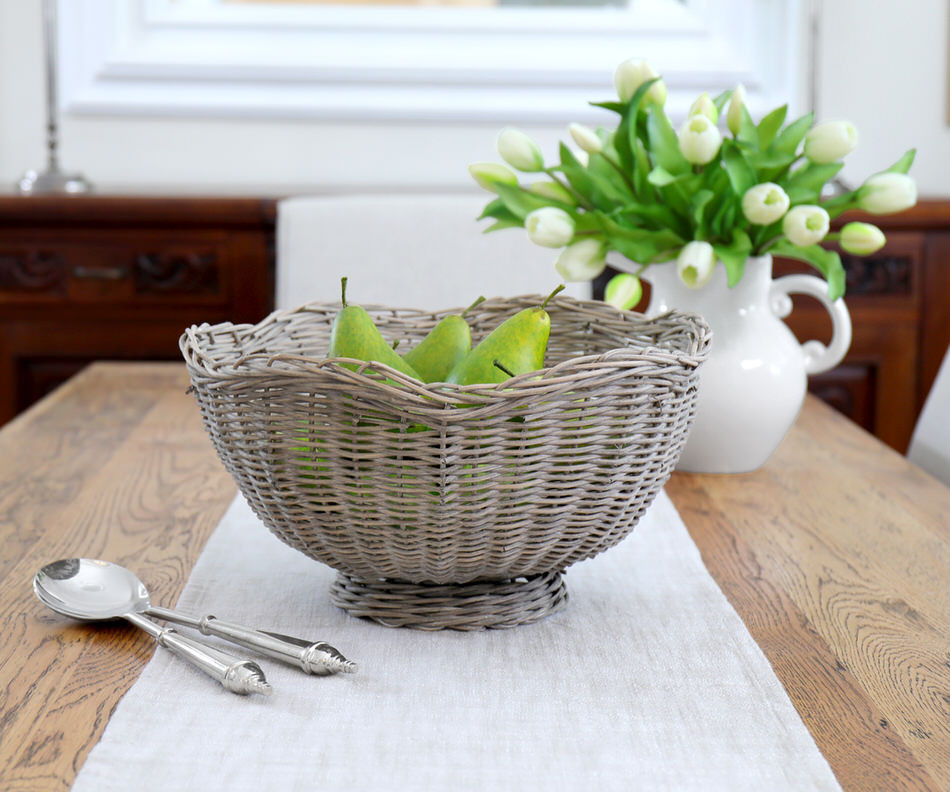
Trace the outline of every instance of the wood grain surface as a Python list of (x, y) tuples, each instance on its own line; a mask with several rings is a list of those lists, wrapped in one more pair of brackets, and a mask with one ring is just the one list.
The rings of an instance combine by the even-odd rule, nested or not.
[[(809, 398), (796, 426), (764, 469), (743, 476), (674, 475), (667, 487), (707, 565), (770, 662), (845, 790), (950, 790), (950, 527), (950, 491), (815, 399)], [(121, 697), (134, 681), (154, 649), (150, 639), (126, 625), (82, 626), (49, 612), (34, 598), (30, 583), (36, 568), (54, 559), (76, 555), (107, 558), (134, 568), (161, 604), (174, 604), (200, 551), (236, 491), (204, 433), (180, 364), (95, 364), (0, 432), (0, 790), (67, 790)]]
[(131, 686), (153, 651), (152, 639), (124, 624), (92, 627), (72, 622), (45, 609), (33, 596), (30, 580), (38, 567), (58, 558), (77, 556), (110, 559), (136, 570), (158, 603), (175, 602), (199, 553), (236, 491), (204, 435), (193, 398), (185, 394), (187, 378), (180, 364), (96, 364), (0, 432), (0, 688), (0, 788), (9, 792), (67, 789), (92, 746), (96, 743), (121, 695)]

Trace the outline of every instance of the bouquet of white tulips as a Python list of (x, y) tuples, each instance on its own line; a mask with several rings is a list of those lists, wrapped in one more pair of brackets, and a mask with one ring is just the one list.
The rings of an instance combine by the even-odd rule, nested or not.
[(615, 251), (636, 264), (634, 272), (617, 275), (608, 285), (604, 298), (618, 307), (634, 306), (642, 294), (638, 276), (650, 265), (674, 261), (682, 281), (697, 289), (709, 282), (717, 260), (724, 264), (730, 287), (740, 280), (747, 258), (768, 253), (809, 262), (825, 276), (832, 300), (844, 294), (845, 278), (839, 254), (821, 245), (834, 240), (847, 252), (865, 256), (882, 248), (886, 238), (875, 225), (851, 221), (837, 233), (829, 233), (830, 220), (848, 209), (860, 209), (877, 215), (901, 211), (917, 203), (916, 183), (907, 175), (914, 158), (914, 149), (852, 191), (822, 200), (823, 189), (842, 169), (842, 159), (857, 145), (857, 130), (847, 121), (815, 124), (811, 113), (786, 124), (787, 105), (769, 112), (756, 123), (749, 115), (742, 86), (713, 98), (704, 93), (693, 104), (678, 131), (664, 111), (666, 87), (654, 70), (643, 61), (626, 61), (616, 70), (615, 81), (619, 101), (591, 103), (616, 113), (620, 120), (613, 132), (572, 123), (568, 129), (578, 152), (561, 143), (559, 164), (547, 165), (536, 143), (515, 128), (501, 131), (497, 143), (501, 159), (519, 172), (538, 175), (538, 179), (524, 185), (509, 167), (495, 163), (474, 163), (469, 170), (480, 185), (497, 195), (479, 217), (495, 220), (487, 231), (523, 226), (534, 243), (561, 250), (554, 265), (566, 281), (593, 280), (605, 269), (607, 252)]

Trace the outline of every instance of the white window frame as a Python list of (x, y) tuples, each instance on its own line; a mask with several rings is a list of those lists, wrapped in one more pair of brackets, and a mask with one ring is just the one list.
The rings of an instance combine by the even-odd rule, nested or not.
[(612, 69), (626, 57), (645, 57), (661, 71), (670, 90), (669, 111), (680, 117), (697, 93), (745, 84), (753, 112), (789, 102), (795, 111), (799, 92), (800, 0), (632, 0), (631, 8), (429, 7), (222, 4), (219, 0), (59, 0), (60, 110), (75, 115), (127, 114), (172, 117), (291, 118), (354, 121), (560, 123), (601, 117), (588, 101), (612, 99)]

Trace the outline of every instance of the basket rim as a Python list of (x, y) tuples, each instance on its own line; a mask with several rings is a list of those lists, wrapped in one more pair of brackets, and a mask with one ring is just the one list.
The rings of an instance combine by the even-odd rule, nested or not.
[[(371, 384), (391, 394), (424, 397), (431, 408), (433, 399), (457, 406), (460, 400), (475, 404), (500, 398), (519, 400), (540, 390), (548, 393), (593, 377), (603, 378), (607, 369), (613, 369), (617, 376), (623, 376), (632, 369), (670, 366), (696, 368), (708, 358), (712, 334), (706, 321), (698, 314), (673, 309), (649, 318), (640, 312), (621, 310), (598, 301), (559, 296), (550, 302), (565, 310), (581, 308), (623, 317), (635, 324), (647, 325), (670, 320), (683, 324), (683, 332), (693, 336), (689, 351), (650, 344), (632, 347), (616, 347), (601, 353), (573, 357), (535, 371), (517, 375), (499, 383), (460, 384), (441, 382), (424, 383), (381, 362), (341, 357), (318, 358), (284, 352), (257, 351), (223, 361), (208, 357), (202, 345), (202, 336), (254, 333), (296, 314), (340, 309), (340, 303), (311, 302), (292, 309), (276, 310), (256, 324), (223, 322), (213, 325), (205, 323), (187, 328), (179, 338), (179, 348), (192, 375), (199, 375), (207, 384), (232, 382), (236, 377), (248, 380), (282, 377), (304, 380), (319, 375), (356, 386)], [(409, 318), (426, 317), (436, 319), (465, 309), (429, 310), (401, 309), (366, 304), (365, 310)], [(512, 298), (493, 298), (482, 303), (481, 308), (533, 305), (540, 295), (526, 295)], [(355, 371), (346, 365), (356, 365)]]

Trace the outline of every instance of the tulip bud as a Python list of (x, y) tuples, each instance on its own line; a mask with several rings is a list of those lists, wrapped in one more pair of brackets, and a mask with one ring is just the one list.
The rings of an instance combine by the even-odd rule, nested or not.
[(629, 273), (619, 273), (610, 279), (605, 288), (604, 302), (621, 310), (629, 310), (639, 303), (642, 296), (642, 285), (639, 278)]
[(547, 199), (552, 200), (571, 205), (575, 205), (576, 201), (573, 195), (562, 184), (552, 181), (538, 181), (531, 183), (528, 187), (529, 191)]
[(569, 131), (576, 144), (583, 150), (589, 154), (600, 153), (603, 149), (603, 142), (595, 131), (584, 125), (577, 123), (573, 123), (569, 125)]
[(712, 161), (719, 152), (722, 142), (722, 136), (715, 124), (706, 115), (694, 115), (686, 120), (678, 132), (678, 137), (680, 149), (685, 159), (692, 164), (704, 165)]
[(820, 242), (828, 233), (830, 221), (829, 215), (823, 208), (813, 205), (802, 205), (791, 208), (783, 219), (783, 232), (787, 239), (795, 245), (805, 247)]
[(575, 223), (568, 213), (558, 207), (543, 207), (531, 212), (525, 219), (525, 227), (532, 242), (543, 247), (559, 248), (564, 247), (570, 243), (575, 231)]
[(677, 273), (683, 283), (690, 288), (699, 289), (706, 285), (712, 277), (716, 262), (714, 248), (706, 241), (692, 241), (683, 247), (677, 259)]
[(509, 164), (519, 170), (526, 172), (538, 172), (544, 169), (543, 156), (538, 146), (529, 136), (517, 129), (507, 128), (499, 134), (496, 144), (500, 156)]
[(702, 115), (708, 117), (713, 124), (718, 123), (719, 114), (714, 103), (707, 93), (702, 93), (694, 102), (689, 109), (687, 116)]
[(727, 113), (727, 126), (734, 137), (738, 135), (741, 127), (742, 115), (742, 108), (745, 107), (746, 91), (743, 85), (739, 83), (732, 93), (728, 104)]
[(559, 256), (555, 264), (556, 272), (567, 282), (582, 282), (591, 280), (599, 276), (606, 267), (606, 246), (602, 240), (591, 238), (584, 238), (566, 247)]
[(915, 181), (905, 174), (893, 173), (882, 173), (870, 177), (858, 191), (858, 206), (862, 209), (873, 214), (884, 214), (902, 211), (914, 205), (917, 200), (917, 189)]
[(770, 182), (766, 182), (754, 186), (745, 192), (742, 198), (742, 211), (748, 221), (755, 225), (770, 225), (783, 217), (789, 208), (790, 202), (789, 197), (779, 185)]
[(853, 254), (863, 256), (875, 253), (884, 246), (886, 239), (882, 231), (875, 225), (861, 222), (850, 222), (841, 229), (839, 241), (841, 247), (846, 251)]
[(849, 122), (825, 122), (815, 126), (807, 133), (804, 143), (804, 154), (812, 163), (825, 164), (839, 160), (851, 152), (857, 146), (857, 129)]
[[(624, 102), (628, 102), (644, 82), (659, 77), (659, 75), (650, 64), (643, 60), (631, 59), (620, 64), (615, 72), (614, 81), (618, 96)], [(667, 97), (667, 89), (663, 81), (659, 80), (650, 87), (645, 97), (646, 102), (652, 102), (659, 106), (665, 105)]]
[(480, 162), (471, 164), (468, 168), (471, 175), (482, 188), (492, 192), (497, 192), (494, 185), (499, 183), (513, 185), (517, 184), (517, 176), (509, 169), (503, 165), (490, 162)]

